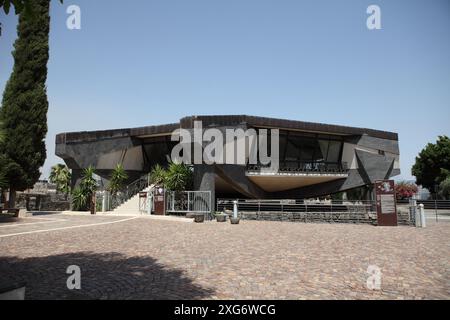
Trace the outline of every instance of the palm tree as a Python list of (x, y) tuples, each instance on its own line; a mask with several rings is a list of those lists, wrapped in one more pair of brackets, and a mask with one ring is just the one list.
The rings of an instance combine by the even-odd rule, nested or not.
[(158, 164), (157, 163), (152, 169), (150, 173), (150, 180), (152, 184), (159, 185), (164, 184), (166, 177), (166, 172), (164, 168)]
[(51, 172), (49, 178), (50, 182), (56, 184), (57, 191), (62, 193), (66, 195), (67, 196), (70, 192), (70, 188), (71, 174), (69, 169), (66, 165), (62, 164), (57, 164), (51, 168)]
[(175, 191), (183, 191), (187, 189), (191, 188), (193, 180), (193, 173), (191, 167), (183, 163), (171, 162), (166, 172), (165, 177), (165, 185), (167, 189)]
[(94, 177), (95, 173), (95, 169), (91, 166), (89, 167), (83, 170), (83, 175), (79, 186), (72, 191), (72, 203), (75, 210), (84, 210), (88, 205), (90, 210), (91, 214), (96, 214), (96, 198), (97, 182)]
[(87, 209), (88, 202), (89, 200), (88, 198), (88, 194), (81, 187), (77, 187), (72, 190), (72, 200), (73, 210), (78, 211), (83, 211)]
[(81, 189), (84, 190), (90, 201), (89, 200), (90, 206), (89, 204), (91, 214), (95, 214), (96, 212), (96, 198), (97, 182), (94, 177), (95, 173), (95, 169), (91, 166), (87, 167), (89, 168), (84, 169), (83, 174), (83, 176), (80, 185)]
[(150, 180), (153, 184), (160, 185), (164, 185), (168, 190), (177, 191), (183, 191), (192, 187), (193, 177), (193, 173), (191, 167), (183, 163), (171, 162), (166, 170), (158, 164), (154, 166), (150, 173)]
[(112, 172), (110, 177), (110, 181), (108, 187), (108, 191), (110, 191), (112, 195), (114, 195), (124, 187), (124, 183), (128, 178), (128, 176), (126, 172), (121, 164), (117, 164), (117, 165)]

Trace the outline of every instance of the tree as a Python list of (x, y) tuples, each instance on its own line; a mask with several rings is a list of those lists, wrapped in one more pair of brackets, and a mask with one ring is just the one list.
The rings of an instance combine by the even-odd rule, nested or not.
[(429, 143), (419, 154), (412, 169), (412, 173), (416, 178), (416, 183), (426, 188), (431, 192), (435, 192), (435, 186), (437, 186), (449, 176), (450, 170), (450, 138), (446, 136), (439, 136), (439, 138), (435, 144)]
[[(15, 9), (15, 14), (19, 14), (23, 12), (33, 12), (33, 7), (31, 4), (31, 2), (36, 0), (0, 0), (0, 8), (4, 7), (3, 8), (4, 12), (7, 14), (9, 13), (11, 5), (13, 5)], [(63, 0), (60, 0), (60, 3), (63, 3)]]
[(150, 182), (156, 185), (164, 184), (166, 177), (166, 172), (164, 168), (158, 164), (156, 164), (152, 169), (150, 173)]
[(6, 137), (5, 130), (3, 126), (3, 124), (0, 120), (0, 146), (3, 142), (4, 143)]
[(56, 184), (57, 191), (67, 195), (70, 193), (70, 189), (71, 175), (69, 168), (66, 165), (62, 164), (57, 164), (51, 168), (51, 172), (49, 178), (50, 182)]
[[(5, 169), (6, 163), (6, 159), (4, 155), (0, 153), (0, 190), (2, 191), (8, 187), (8, 182), (7, 182)], [(1, 122), (0, 123), (0, 149), (1, 151), (1, 146), (5, 139), (5, 136), (3, 126)], [(1, 203), (1, 198), (0, 201)]]
[(398, 200), (403, 199), (408, 199), (418, 192), (418, 188), (416, 184), (408, 182), (400, 182), (395, 185), (395, 190), (396, 196)]
[[(15, 192), (30, 188), (36, 183), (40, 176), (40, 169), (44, 163), (46, 157), (45, 138), (47, 131), (47, 118), (48, 102), (46, 92), (47, 64), (49, 56), (48, 40), (49, 36), (49, 0), (34, 0), (27, 3), (33, 11), (33, 16), (20, 13), (17, 31), (19, 36), (14, 45), (14, 68), (5, 88), (0, 115), (6, 137), (0, 151), (5, 157), (5, 174), (10, 191), (10, 208), (15, 206)], [(6, 9), (10, 1), (2, 1), (2, 6)]]
[(72, 203), (75, 210), (84, 210), (88, 208), (90, 209), (91, 214), (95, 214), (96, 210), (96, 198), (97, 182), (94, 177), (95, 173), (95, 169), (91, 166), (83, 170), (83, 175), (79, 186), (75, 188), (72, 192)]
[(439, 190), (440, 196), (444, 199), (450, 199), (450, 176), (448, 176), (445, 180), (440, 183)]
[(89, 201), (90, 205), (89, 206), (91, 214), (95, 214), (96, 206), (96, 195), (95, 193), (97, 189), (97, 182), (94, 177), (95, 171), (95, 169), (91, 166), (87, 167), (89, 168), (84, 169), (83, 174), (83, 176), (80, 185), (81, 189), (87, 194)]
[(78, 211), (84, 211), (88, 209), (88, 205), (89, 197), (88, 193), (79, 186), (72, 190), (72, 202), (73, 210)]
[(158, 164), (154, 166), (150, 173), (150, 179), (151, 183), (158, 185), (164, 185), (168, 190), (177, 191), (181, 191), (186, 190), (192, 187), (193, 179), (193, 174), (192, 170), (187, 164), (181, 163), (171, 162), (166, 170)]
[(108, 187), (108, 191), (113, 195), (117, 194), (117, 192), (121, 190), (124, 186), (125, 181), (129, 178), (126, 172), (121, 164), (117, 164), (117, 165), (114, 169), (111, 174), (109, 183)]
[(193, 173), (190, 167), (183, 163), (179, 163), (171, 162), (166, 172), (164, 184), (167, 189), (175, 191), (182, 191), (190, 188), (192, 184), (193, 180)]
[[(0, 155), (0, 189), (3, 193), (3, 190), (7, 189), (8, 185), (8, 182), (6, 177), (6, 173), (4, 169), (5, 161), (3, 155)], [(1, 194), (0, 196), (1, 198)], [(0, 201), (1, 203), (1, 199)]]

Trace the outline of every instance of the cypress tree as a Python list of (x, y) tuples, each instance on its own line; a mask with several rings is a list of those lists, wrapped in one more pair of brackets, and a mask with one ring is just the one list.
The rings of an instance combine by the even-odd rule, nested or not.
[(0, 147), (5, 162), (4, 170), (10, 191), (10, 207), (14, 206), (16, 191), (22, 191), (33, 186), (40, 177), (40, 169), (44, 163), (46, 156), (45, 138), (47, 131), (47, 117), (48, 103), (46, 91), (47, 65), (49, 57), (49, 25), (50, 21), (49, 10), (50, 0), (34, 0), (30, 2), (32, 15), (24, 11), (20, 13), (17, 30), (18, 34), (13, 53), (14, 63), (13, 71), (6, 85), (3, 95), (2, 106), (0, 110), (0, 118), (5, 136), (4, 140)]

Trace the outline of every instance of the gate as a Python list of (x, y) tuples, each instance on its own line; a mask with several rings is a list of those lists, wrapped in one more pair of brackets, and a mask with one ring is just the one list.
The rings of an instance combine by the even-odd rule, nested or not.
[(211, 191), (166, 191), (166, 212), (172, 214), (178, 214), (183, 215), (187, 213), (203, 213), (208, 219), (211, 212)]

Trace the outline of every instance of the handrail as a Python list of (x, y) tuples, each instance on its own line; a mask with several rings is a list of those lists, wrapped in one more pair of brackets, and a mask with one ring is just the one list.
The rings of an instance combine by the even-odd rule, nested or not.
[(123, 188), (114, 195), (110, 198), (112, 198), (111, 207), (110, 209), (112, 210), (116, 208), (137, 194), (141, 191), (149, 186), (149, 179), (147, 174), (140, 177)]
[(216, 201), (226, 203), (233, 203), (234, 201), (238, 201), (238, 203), (258, 203), (281, 204), (287, 204), (291, 202), (297, 203), (302, 202), (310, 204), (322, 204), (327, 205), (331, 203), (335, 204), (350, 203), (358, 204), (363, 203), (372, 203), (376, 201), (372, 200), (319, 200), (312, 198), (302, 198), (280, 199), (244, 199), (220, 198)]
[[(347, 173), (349, 170), (347, 162), (326, 162), (310, 161), (290, 160), (280, 161), (279, 165), (278, 172), (308, 172), (331, 173)], [(266, 166), (261, 164), (249, 164), (247, 167), (247, 171), (252, 172), (259, 172), (262, 168), (269, 167), (269, 165)]]
[(369, 213), (376, 213), (376, 202), (372, 200), (338, 200), (318, 201), (314, 199), (275, 199), (271, 200), (261, 199), (218, 199), (216, 205), (216, 210), (221, 211), (225, 209), (232, 209), (234, 201), (237, 201), (239, 210), (245, 212), (260, 212), (264, 211), (281, 212), (348, 212), (359, 211)]

